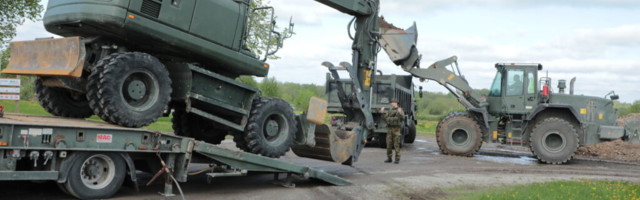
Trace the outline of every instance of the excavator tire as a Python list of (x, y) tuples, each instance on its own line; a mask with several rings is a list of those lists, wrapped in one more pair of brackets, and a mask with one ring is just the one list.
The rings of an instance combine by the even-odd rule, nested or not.
[(201, 140), (213, 144), (220, 144), (224, 140), (226, 136), (226, 132), (223, 130), (217, 130), (216, 127), (221, 127), (215, 125), (215, 123), (207, 119), (192, 113), (188, 113), (183, 109), (175, 109), (173, 113), (172, 122), (172, 127), (176, 135), (188, 137), (191, 137), (197, 140)]
[(455, 112), (448, 115), (441, 119), (436, 128), (436, 135), (438, 146), (443, 154), (459, 156), (465, 156), (469, 157), (474, 155), (481, 147), (482, 143), (482, 134), (481, 127), (476, 120), (475, 120), (465, 112)]
[(101, 109), (96, 114), (105, 121), (127, 127), (142, 127), (154, 122), (161, 116), (167, 107), (172, 89), (168, 71), (158, 59), (146, 53), (134, 52), (118, 53), (114, 57), (103, 63), (103, 67), (96, 67), (93, 71), (90, 77), (98, 80), (94, 87), (89, 87), (91, 95), (86, 96), (96, 99), (89, 99), (92, 101), (97, 101), (100, 105), (96, 108), (94, 104), (94, 109)]
[(259, 97), (254, 99), (247, 125), (244, 132), (244, 138), (249, 152), (269, 157), (276, 158), (285, 154), (290, 148), (294, 141), (295, 134), (297, 130), (293, 110), (289, 104), (282, 99), (265, 97)]
[(538, 122), (533, 129), (530, 138), (530, 147), (532, 152), (540, 162), (550, 164), (562, 164), (567, 162), (572, 159), (576, 151), (578, 150), (579, 142), (577, 131), (571, 123), (563, 119), (555, 117), (550, 117)]
[(45, 86), (43, 82), (45, 78), (41, 77), (37, 77), (35, 85), (36, 96), (41, 106), (48, 112), (56, 116), (75, 118), (86, 118), (94, 114), (89, 106), (89, 103), (84, 94), (79, 93), (63, 88)]
[(93, 72), (102, 70), (106, 64), (111, 62), (111, 60), (116, 58), (120, 54), (114, 53), (99, 60), (88, 77), (87, 79), (86, 92), (87, 90), (86, 97), (89, 102), (89, 106), (95, 115), (101, 118), (108, 118), (104, 112), (103, 108), (99, 102), (98, 93), (98, 85), (100, 73), (93, 73)]

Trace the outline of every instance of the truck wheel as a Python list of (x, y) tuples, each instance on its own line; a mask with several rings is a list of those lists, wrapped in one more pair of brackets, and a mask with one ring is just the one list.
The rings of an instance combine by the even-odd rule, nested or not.
[(176, 109), (173, 113), (172, 126), (176, 135), (195, 138), (197, 140), (201, 140), (213, 144), (219, 144), (225, 139), (226, 133), (222, 130), (216, 129), (214, 122), (200, 116), (191, 113), (187, 113), (182, 109)]
[(84, 94), (78, 93), (67, 89), (54, 87), (48, 87), (43, 84), (44, 78), (40, 77), (37, 77), (35, 85), (36, 96), (41, 106), (48, 112), (56, 116), (76, 118), (86, 118), (94, 114), (89, 106), (89, 103)]
[(289, 104), (283, 100), (276, 98), (260, 97), (254, 100), (247, 126), (246, 126), (244, 139), (250, 152), (268, 157), (279, 157), (285, 154), (293, 143), (295, 134), (297, 130), (293, 110)]
[(438, 124), (436, 130), (436, 137), (439, 148), (443, 154), (461, 156), (473, 156), (480, 148), (482, 144), (482, 134), (480, 126), (476, 121), (465, 113), (461, 112), (455, 112), (457, 113), (452, 113), (444, 117)]
[(377, 140), (380, 148), (385, 148), (387, 147), (386, 140), (387, 142), (386, 137), (386, 133), (382, 134), (384, 133), (378, 133), (377, 136), (378, 134)]
[(541, 162), (549, 164), (563, 164), (570, 160), (571, 160), (578, 148), (579, 143), (578, 135), (573, 125), (564, 119), (551, 117), (537, 123), (532, 132), (530, 138), (530, 147), (532, 152), (537, 158)]
[(71, 164), (70, 172), (67, 180), (65, 184), (66, 192), (80, 199), (102, 199), (111, 197), (120, 189), (125, 178), (126, 170), (125, 160), (120, 155), (113, 153), (82, 153)]
[(87, 95), (97, 99), (103, 112), (96, 113), (102, 119), (108, 122), (128, 127), (142, 127), (156, 121), (162, 114), (167, 107), (172, 89), (168, 71), (160, 61), (149, 54), (136, 52), (128, 53), (120, 53), (103, 64), (103, 67), (96, 67), (93, 71), (90, 77), (99, 79), (98, 80), (95, 88), (88, 88), (95, 90), (95, 96)]
[(406, 143), (414, 143), (414, 142), (416, 138), (416, 126), (414, 121), (413, 120), (409, 120), (407, 127), (408, 129), (407, 135), (405, 136), (404, 141)]

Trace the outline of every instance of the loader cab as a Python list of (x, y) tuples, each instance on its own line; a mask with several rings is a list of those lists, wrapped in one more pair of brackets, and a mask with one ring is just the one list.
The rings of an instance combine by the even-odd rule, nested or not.
[(525, 114), (533, 111), (538, 102), (538, 95), (539, 87), (536, 81), (538, 77), (537, 71), (542, 69), (541, 64), (512, 64), (514, 63), (504, 64), (498, 63), (496, 66), (497, 72), (490, 89), (488, 97), (489, 111), (492, 115), (497, 115), (501, 113), (520, 114)]

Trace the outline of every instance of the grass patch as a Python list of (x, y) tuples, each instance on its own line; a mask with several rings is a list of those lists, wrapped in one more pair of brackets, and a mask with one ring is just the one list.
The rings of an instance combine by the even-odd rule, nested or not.
[[(53, 116), (43, 109), (40, 104), (36, 101), (19, 101), (19, 113), (24, 114), (38, 115)], [(145, 129), (157, 131), (168, 132), (173, 132), (171, 120), (171, 116), (167, 117), (163, 117), (159, 118), (156, 122), (149, 125), (150, 126), (142, 127)], [(16, 101), (0, 100), (0, 105), (3, 105), (5, 112), (10, 113), (15, 113)], [(103, 122), (99, 117), (94, 115), (86, 120)]]
[(612, 181), (580, 180), (582, 181), (560, 181), (541, 183), (535, 183), (513, 186), (505, 188), (493, 188), (479, 191), (471, 190), (459, 191), (461, 190), (451, 191), (458, 197), (452, 198), (458, 200), (505, 200), (518, 199), (525, 200), (529, 199), (536, 200), (548, 200), (559, 199), (568, 200), (572, 199), (577, 200), (587, 199), (594, 200), (640, 200), (640, 184), (630, 182)]
[(422, 136), (435, 136), (436, 127), (438, 123), (438, 121), (418, 121), (418, 123), (416, 127), (417, 135)]

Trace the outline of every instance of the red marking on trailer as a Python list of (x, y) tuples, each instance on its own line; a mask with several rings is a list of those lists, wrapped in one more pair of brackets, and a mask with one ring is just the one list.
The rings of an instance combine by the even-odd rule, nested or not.
[(99, 143), (112, 143), (112, 134), (99, 134), (98, 133), (96, 142)]

